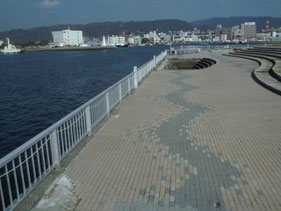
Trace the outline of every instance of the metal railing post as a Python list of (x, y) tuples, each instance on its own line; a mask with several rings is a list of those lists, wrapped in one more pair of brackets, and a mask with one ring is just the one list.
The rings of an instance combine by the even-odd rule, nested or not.
[(54, 130), (51, 134), (51, 139), (52, 151), (53, 163), (55, 166), (55, 168), (59, 168), (60, 167), (60, 163), (59, 148), (58, 140), (56, 130)]
[(121, 103), (122, 99), (122, 91), (121, 82), (118, 87), (119, 87), (119, 103)]
[(0, 199), (3, 211), (4, 209), (5, 211), (6, 205), (5, 207), (4, 195), (2, 186), (2, 182), (0, 179)]
[(156, 66), (156, 56), (155, 55), (153, 56), (154, 64), (153, 68), (157, 67)]
[(128, 94), (130, 95), (131, 94), (131, 90), (129, 89), (131, 89), (130, 84), (130, 77), (128, 77), (128, 82), (127, 80), (128, 86)]
[(85, 110), (86, 116), (86, 123), (87, 131), (87, 135), (90, 136), (92, 135), (92, 130), (91, 119), (90, 106), (87, 106)]
[(138, 84), (137, 71), (137, 66), (134, 66), (134, 87), (135, 89), (138, 88)]
[(107, 117), (109, 115), (110, 111), (110, 105), (109, 96), (109, 92), (107, 92), (106, 95), (106, 107)]

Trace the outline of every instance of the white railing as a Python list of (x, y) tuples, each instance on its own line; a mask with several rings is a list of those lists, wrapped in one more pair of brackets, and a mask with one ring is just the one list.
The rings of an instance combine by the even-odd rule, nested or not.
[(200, 51), (201, 50), (217, 50), (221, 49), (224, 50), (236, 48), (244, 48), (255, 47), (266, 46), (270, 46), (270, 44), (239, 44), (233, 45), (226, 44), (222, 45), (188, 45), (174, 46), (170, 47), (169, 54), (174, 54), (178, 55), (180, 54), (199, 53)]
[(179, 49), (172, 48), (170, 49), (169, 54), (179, 55), (184, 54), (188, 54), (199, 53), (201, 52), (200, 48), (193, 47), (189, 47), (187, 48), (177, 48)]
[(60, 163), (77, 144), (87, 136), (91, 135), (93, 129), (105, 116), (109, 115), (110, 111), (127, 95), (133, 90), (137, 88), (140, 81), (150, 72), (155, 68), (157, 64), (163, 60), (167, 54), (166, 50), (139, 68), (135, 66), (133, 72), (101, 93), (42, 132), (4, 157), (0, 161), (0, 210), (6, 211), (14, 209), (34, 188), (43, 179), (55, 168), (60, 166)]

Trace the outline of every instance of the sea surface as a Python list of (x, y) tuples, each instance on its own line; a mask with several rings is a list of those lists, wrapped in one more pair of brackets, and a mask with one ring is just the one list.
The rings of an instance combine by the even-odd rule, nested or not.
[(162, 51), (168, 48), (167, 46), (153, 46), (151, 47), (145, 47), (123, 48), (116, 50), (87, 51), (35, 52), (26, 52), (22, 54), (14, 55), (0, 55), (0, 158), (7, 154), (59, 120), (72, 111), (127, 75), (133, 71), (133, 66), (140, 66)]

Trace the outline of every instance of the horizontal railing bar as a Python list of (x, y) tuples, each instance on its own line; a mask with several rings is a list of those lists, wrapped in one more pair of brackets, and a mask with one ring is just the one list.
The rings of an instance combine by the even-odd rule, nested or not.
[(148, 61), (139, 67), (138, 66), (138, 70), (142, 69), (144, 67), (148, 64), (154, 60), (150, 60)]
[[(40, 133), (23, 144), (2, 158), (0, 160), (0, 168), (2, 168), (5, 164), (9, 162), (17, 156), (17, 155), (22, 153), (28, 148), (29, 148), (36, 143), (35, 142), (43, 138), (47, 135), (50, 135), (56, 128), (60, 126), (65, 122), (67, 121), (79, 112), (88, 106), (96, 100), (121, 82), (128, 79), (129, 77), (133, 76), (134, 73), (132, 72), (105, 90), (76, 109), (52, 125), (48, 128), (44, 130)], [(153, 59), (145, 63), (146, 64), (147, 64), (153, 61)], [(142, 68), (138, 68), (138, 70), (140, 69)], [(144, 65), (140, 66), (143, 67), (143, 66)]]
[(13, 159), (19, 154), (23, 153), (26, 149), (30, 147), (34, 144), (35, 144), (35, 141), (39, 140), (50, 134), (53, 130), (60, 126), (65, 122), (67, 121), (79, 112), (95, 101), (97, 99), (102, 96), (107, 92), (117, 85), (118, 85), (119, 82), (127, 79), (133, 75), (133, 73), (131, 73), (124, 78), (120, 80), (105, 90), (103, 91), (92, 99), (82, 105), (61, 119), (31, 139), (8, 154), (2, 158), (0, 160), (0, 168), (2, 168), (4, 163), (4, 165), (9, 162)]
[[(11, 169), (7, 172), (5, 174), (1, 174), (0, 177), (0, 179), (7, 174), (11, 173), (13, 170), (21, 166), (20, 165), (19, 163), (18, 165)], [(38, 152), (38, 151), (42, 149), (42, 147), (43, 147), (48, 143), (46, 142), (50, 140), (48, 138), (47, 140), (44, 144), (34, 151), (34, 154)], [(29, 160), (33, 155), (32, 153), (29, 157), (26, 158), (28, 159), (21, 163), (23, 164)], [(20, 155), (18, 154), (16, 157), (17, 157)]]

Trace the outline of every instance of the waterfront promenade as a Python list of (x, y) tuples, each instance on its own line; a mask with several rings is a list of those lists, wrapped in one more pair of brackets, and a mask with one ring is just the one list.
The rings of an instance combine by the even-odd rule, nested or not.
[(149, 75), (132, 95), (125, 99), (95, 136), (91, 139), (86, 147), (68, 167), (64, 173), (75, 186), (73, 192), (80, 200), (75, 210), (117, 210), (235, 210), (281, 210), (281, 97), (269, 91), (258, 84), (251, 78), (251, 72), (259, 66), (252, 61), (239, 58), (225, 57), (218, 51), (204, 51), (198, 54), (181, 55), (176, 57), (205, 58), (216, 60), (217, 64), (205, 69), (197, 70), (165, 70), (163, 65)]

